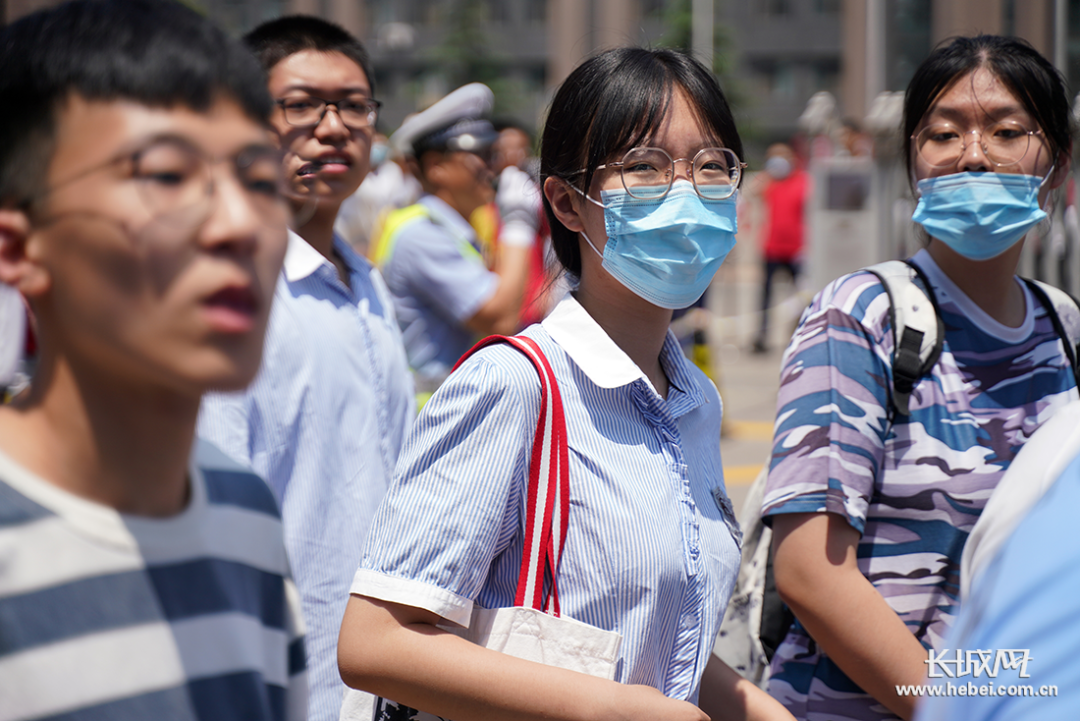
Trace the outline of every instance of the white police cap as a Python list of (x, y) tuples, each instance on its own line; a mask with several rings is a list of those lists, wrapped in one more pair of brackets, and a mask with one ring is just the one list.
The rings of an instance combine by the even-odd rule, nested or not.
[(425, 110), (408, 118), (390, 138), (392, 146), (404, 153), (418, 155), (426, 150), (454, 150), (475, 151), (485, 149), (498, 137), (491, 123), (485, 119), (493, 107), (494, 99), (492, 91), (483, 83), (471, 83), (456, 89)]

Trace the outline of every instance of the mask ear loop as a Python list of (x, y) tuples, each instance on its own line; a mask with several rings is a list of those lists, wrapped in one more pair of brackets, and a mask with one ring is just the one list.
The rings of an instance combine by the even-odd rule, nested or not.
[(566, 181), (569, 186), (576, 192), (584, 198), (595, 205), (605, 210), (610, 207), (603, 204), (603, 203), (592, 198), (578, 188), (572, 183)]
[(584, 238), (591, 249), (603, 260), (604, 256), (595, 246), (591, 241), (583, 229), (582, 231), (579, 231), (580, 235)]
[[(1051, 167), (1040, 183), (1039, 188), (1040, 192), (1049, 181), (1056, 169), (1056, 161), (1052, 163)], [(1049, 208), (1052, 201), (1053, 192), (1048, 192), (1044, 205), (1041, 209), (1049, 214)]]
[[(1051, 231), (1053, 220), (1054, 194), (1052, 188), (1047, 194), (1045, 201), (1040, 204), (1040, 209), (1045, 213), (1046, 217), (1038, 224), (1039, 232), (1045, 235)], [(1039, 192), (1048, 183), (1056, 168), (1056, 162), (1055, 160), (1039, 185)]]
[[(595, 200), (582, 191), (573, 184), (568, 181), (564, 181), (567, 185), (584, 198), (595, 205), (606, 210), (607, 206), (598, 201)], [(578, 232), (586, 241), (590, 248), (602, 259), (604, 258), (603, 254), (599, 251), (583, 230)]]

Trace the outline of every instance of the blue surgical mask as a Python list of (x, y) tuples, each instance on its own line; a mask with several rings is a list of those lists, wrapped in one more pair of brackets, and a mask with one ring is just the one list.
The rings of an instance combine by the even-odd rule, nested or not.
[(586, 236), (586, 241), (603, 260), (602, 267), (617, 280), (640, 297), (657, 306), (672, 309), (689, 307), (702, 296), (718, 269), (734, 245), (737, 228), (735, 195), (722, 200), (703, 200), (688, 182), (679, 181), (664, 198), (636, 199), (624, 190), (602, 191), (601, 198), (608, 240), (602, 255)]
[(390, 147), (387, 143), (376, 142), (371, 145), (370, 158), (370, 164), (371, 168), (376, 168), (382, 165), (388, 159)]
[(774, 156), (766, 161), (764, 168), (767, 173), (773, 178), (777, 180), (782, 180), (788, 177), (792, 171), (792, 165), (790, 161), (781, 156)]
[(972, 260), (987, 260), (1002, 254), (1025, 236), (1027, 232), (1048, 215), (1039, 207), (1038, 192), (1047, 179), (1027, 175), (987, 172), (975, 173), (964, 172), (919, 180), (916, 187), (921, 196), (911, 219), (923, 227), (930, 236), (941, 241), (959, 254)]

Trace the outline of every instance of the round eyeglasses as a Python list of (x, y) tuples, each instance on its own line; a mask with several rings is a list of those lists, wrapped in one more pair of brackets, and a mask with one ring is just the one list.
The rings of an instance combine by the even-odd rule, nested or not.
[(963, 131), (951, 123), (946, 122), (929, 125), (913, 136), (917, 155), (929, 165), (937, 168), (953, 166), (957, 163), (977, 134), (983, 155), (995, 166), (1005, 166), (1018, 163), (1025, 157), (1030, 147), (1032, 136), (1041, 134), (1040, 130), (1033, 131), (1014, 121), (1005, 121), (986, 126), (980, 130)]
[[(630, 196), (637, 199), (657, 199), (665, 197), (670, 190), (675, 176), (675, 163), (682, 161), (689, 163), (691, 180), (698, 195), (705, 200), (721, 200), (732, 196), (736, 190), (743, 170), (747, 167), (732, 150), (725, 148), (703, 148), (692, 158), (674, 158), (662, 148), (638, 147), (628, 151), (620, 161), (600, 165), (595, 169), (619, 168), (623, 186)], [(582, 169), (575, 174), (587, 172)]]
[(299, 96), (276, 100), (277, 104), (282, 108), (286, 122), (293, 127), (313, 127), (320, 124), (330, 106), (334, 107), (343, 124), (350, 129), (357, 130), (375, 126), (382, 102), (362, 96), (333, 101), (311, 96)]

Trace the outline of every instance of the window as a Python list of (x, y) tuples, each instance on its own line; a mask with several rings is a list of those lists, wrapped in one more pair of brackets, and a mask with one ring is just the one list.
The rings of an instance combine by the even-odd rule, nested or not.
[(512, 3), (508, 0), (488, 0), (487, 15), (487, 19), (491, 22), (495, 24), (503, 25), (511, 23), (511, 7)]
[(792, 63), (782, 62), (775, 65), (772, 70), (770, 80), (770, 91), (773, 98), (777, 100), (784, 101), (790, 100), (795, 97), (796, 84), (794, 67)]
[(412, 0), (407, 4), (407, 22), (418, 25), (429, 25), (437, 22), (437, 3), (433, 0)]
[(827, 91), (835, 95), (838, 93), (840, 72), (839, 61), (824, 60), (816, 63), (812, 66), (812, 72), (811, 79), (812, 85), (811, 92)]
[(641, 7), (642, 16), (646, 18), (661, 18), (666, 8), (666, 4), (664, 0), (642, 0)]
[(759, 6), (763, 15), (770, 16), (782, 16), (792, 14), (794, 4), (793, 0), (762, 0)]
[(1016, 5), (1015, 0), (1003, 0), (1002, 7), (1002, 35), (1009, 36), (1015, 35), (1016, 31)]
[(1066, 11), (1067, 25), (1067, 73), (1070, 86), (1075, 88), (1080, 80), (1080, 0), (1069, 0)]
[(526, 22), (533, 23), (544, 23), (547, 19), (547, 4), (546, 0), (525, 0), (525, 7), (524, 9)]
[(391, 0), (376, 0), (369, 5), (371, 16), (376, 26), (385, 24), (397, 21), (401, 18), (397, 9), (399, 4)]
[(931, 20), (931, 0), (886, 0), (886, 36), (885, 53), (887, 90), (901, 91), (906, 88), (916, 69), (929, 54), (932, 46), (930, 34)]

